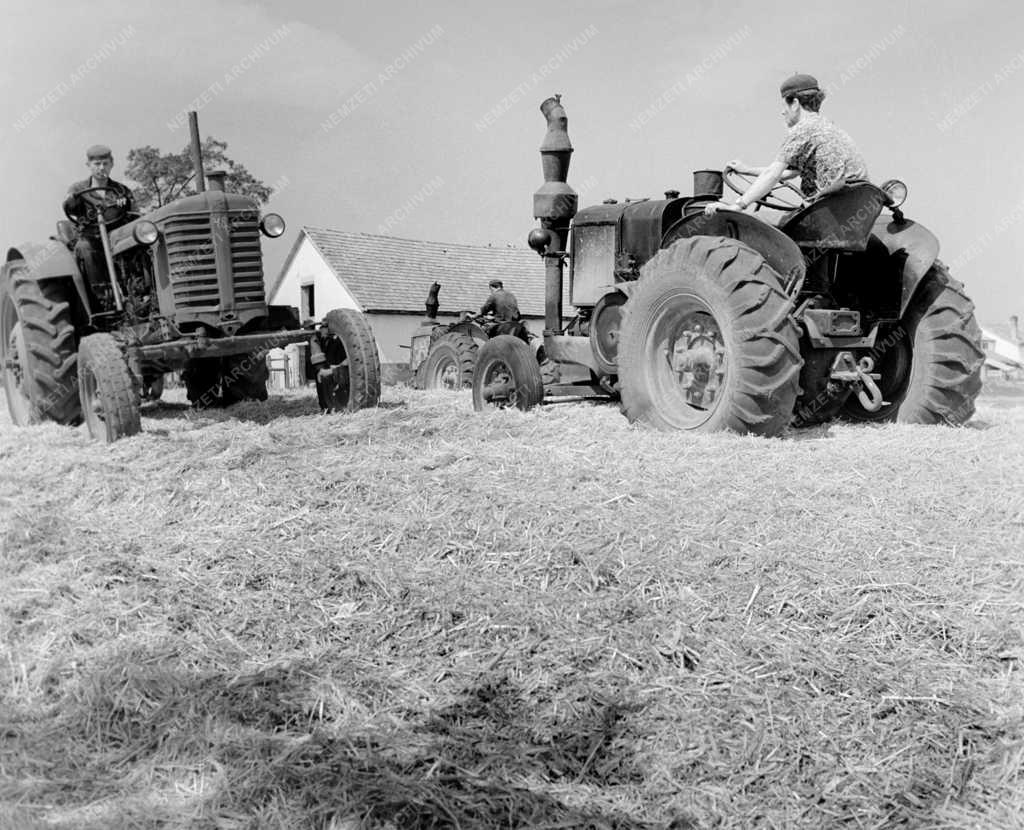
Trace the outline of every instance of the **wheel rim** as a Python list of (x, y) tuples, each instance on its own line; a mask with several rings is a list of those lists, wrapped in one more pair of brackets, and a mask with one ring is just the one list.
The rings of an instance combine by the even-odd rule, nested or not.
[(516, 407), (519, 398), (512, 370), (504, 360), (498, 359), (492, 359), (484, 368), (482, 374), (481, 395), (485, 405), (497, 408)]
[(693, 428), (708, 421), (720, 403), (728, 377), (729, 358), (719, 324), (708, 306), (697, 297), (690, 295), (676, 295), (669, 298), (655, 311), (646, 348), (646, 361), (652, 372), (659, 399), (667, 404), (673, 420), (681, 420), (683, 428)]
[(21, 323), (15, 318), (12, 326), (10, 319), (5, 319), (5, 333), (4, 372), (3, 383), (12, 417), (15, 422), (21, 424), (27, 423), (31, 415), (31, 403), (25, 392), (25, 366), (23, 358), (27, 350)]
[(436, 364), (430, 378), (430, 385), (428, 388), (452, 390), (457, 390), (461, 388), (461, 379), (459, 370), (454, 359), (450, 357), (442, 357)]
[(80, 366), (79, 371), (81, 404), (84, 417), (90, 434), (97, 438), (106, 436), (109, 440), (109, 432), (96, 379), (91, 367), (85, 366)]

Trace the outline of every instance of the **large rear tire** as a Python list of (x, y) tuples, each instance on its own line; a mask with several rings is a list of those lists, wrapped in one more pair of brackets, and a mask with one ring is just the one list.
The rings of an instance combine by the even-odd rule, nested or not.
[(139, 392), (120, 347), (112, 334), (98, 333), (82, 338), (78, 356), (78, 375), (79, 393), (85, 420), (90, 434), (94, 439), (109, 442), (139, 433), (141, 429)]
[(318, 398), (324, 412), (351, 412), (378, 405), (381, 391), (381, 373), (377, 345), (371, 328), (363, 313), (350, 309), (336, 309), (327, 313), (324, 322), (327, 336), (323, 338), (321, 344), (327, 365), (319, 369), (316, 379)]
[(488, 408), (502, 408), (515, 407), (525, 411), (537, 405), (543, 400), (544, 386), (536, 354), (530, 346), (513, 335), (498, 335), (482, 345), (479, 350), (472, 382), (474, 410), (481, 411)]
[(70, 425), (79, 423), (82, 415), (76, 374), (77, 364), (75, 334), (68, 283), (62, 280), (33, 280), (25, 267), (14, 267), (0, 294), (0, 356), (4, 387), (11, 417), (16, 425), (25, 426), (47, 420)]
[(424, 389), (439, 389), (456, 390), (471, 386), (479, 348), (478, 343), (465, 333), (452, 332), (441, 337), (432, 345), (422, 367), (421, 382)]
[(739, 241), (717, 237), (685, 238), (658, 253), (642, 270), (638, 286), (624, 307), (618, 357), (622, 410), (630, 420), (664, 430), (711, 431), (724, 430), (768, 436), (775, 436), (787, 428), (798, 393), (801, 359), (798, 344), (798, 330), (791, 316), (792, 302), (782, 290), (778, 275), (755, 250)]
[(230, 356), (222, 359), (221, 393), (222, 401), (225, 406), (244, 400), (266, 401), (268, 399), (267, 384), (269, 377), (269, 369), (266, 358), (266, 352), (261, 350), (247, 354)]
[(952, 278), (944, 265), (937, 260), (919, 286), (900, 324), (882, 336), (872, 355), (875, 362), (875, 371), (881, 374), (880, 389), (887, 404), (874, 412), (867, 411), (853, 395), (848, 399), (843, 410), (844, 417), (852, 421), (961, 425), (975, 413), (975, 400), (980, 392), (984, 353), (981, 346), (981, 331), (974, 317), (974, 305), (964, 292), (962, 284)]

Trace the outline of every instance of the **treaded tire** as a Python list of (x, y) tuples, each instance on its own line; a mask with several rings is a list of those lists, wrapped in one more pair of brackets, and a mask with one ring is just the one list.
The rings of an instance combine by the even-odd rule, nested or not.
[(261, 350), (247, 354), (230, 356), (222, 359), (221, 372), (221, 387), (222, 403), (226, 406), (244, 400), (266, 401), (268, 397), (267, 384), (269, 377), (269, 369), (266, 359), (266, 352)]
[(187, 398), (194, 408), (201, 409), (217, 407), (223, 404), (221, 393), (221, 363), (220, 358), (193, 358), (188, 360), (182, 372), (182, 380), (186, 387)]
[(493, 407), (500, 408), (515, 407), (525, 412), (543, 401), (544, 389), (540, 369), (535, 352), (529, 345), (513, 335), (499, 335), (484, 343), (479, 349), (472, 381), (472, 388), (474, 409), (478, 411)]
[(471, 386), (479, 348), (477, 342), (467, 334), (456, 332), (439, 337), (431, 347), (422, 365), (420, 378), (424, 389), (459, 389)]
[[(664, 430), (712, 431), (724, 430), (768, 436), (777, 435), (788, 426), (799, 389), (798, 379), (802, 362), (798, 345), (799, 332), (791, 316), (792, 302), (783, 291), (777, 274), (754, 249), (738, 241), (719, 237), (697, 237), (678, 241), (652, 258), (642, 269), (639, 284), (624, 307), (618, 355), (622, 410), (629, 420)], [(679, 318), (688, 315), (710, 315), (718, 327), (726, 368), (712, 405), (698, 408), (689, 404), (667, 349), (678, 348)]]
[[(21, 427), (51, 419), (59, 424), (73, 425), (81, 422), (82, 412), (79, 400), (75, 330), (67, 284), (60, 279), (33, 280), (25, 267), (14, 266), (0, 296), (0, 354), (5, 392), (12, 420)], [(17, 368), (8, 365), (8, 359), (17, 360)]]
[[(844, 404), (843, 417), (854, 421), (960, 425), (966, 423), (975, 412), (975, 400), (981, 391), (984, 354), (981, 345), (981, 331), (974, 317), (974, 305), (964, 292), (962, 284), (951, 277), (945, 265), (937, 260), (919, 285), (899, 327), (889, 335), (892, 342), (889, 350), (875, 348), (876, 371), (881, 371), (883, 398), (890, 403), (875, 412), (867, 412), (853, 396)], [(887, 381), (887, 358), (901, 370), (894, 379)]]
[(91, 436), (95, 439), (109, 442), (139, 433), (141, 428), (139, 391), (116, 340), (111, 334), (99, 333), (82, 338), (79, 351), (78, 383), (84, 418)]
[(378, 405), (381, 392), (381, 373), (377, 346), (370, 324), (362, 313), (351, 309), (334, 309), (324, 317), (324, 325), (330, 335), (322, 345), (328, 366), (320, 369), (316, 381), (318, 397), (322, 409), (327, 412), (351, 412)]

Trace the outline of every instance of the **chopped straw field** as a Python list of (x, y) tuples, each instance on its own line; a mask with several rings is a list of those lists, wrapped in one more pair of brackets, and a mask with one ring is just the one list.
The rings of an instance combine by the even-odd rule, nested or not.
[(309, 391), (211, 413), (193, 414), (176, 398), (144, 413), (143, 435), (103, 447), (73, 428), (0, 426), (0, 574), (0, 828), (475, 828), (1024, 827), (1024, 397), (985, 397), (967, 429), (833, 425), (770, 441), (731, 435), (692, 436), (635, 430), (611, 407), (579, 404), (478, 416), (467, 397), (395, 388), (378, 410), (320, 417)]

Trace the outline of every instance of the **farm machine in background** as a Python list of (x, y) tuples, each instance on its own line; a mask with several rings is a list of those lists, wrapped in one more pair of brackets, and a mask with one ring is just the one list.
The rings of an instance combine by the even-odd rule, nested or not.
[(420, 389), (459, 389), (471, 386), (479, 347), (495, 335), (510, 335), (522, 341), (531, 349), (539, 366), (542, 382), (546, 386), (557, 382), (559, 375), (558, 366), (544, 356), (542, 339), (529, 331), (524, 321), (496, 322), (492, 315), (481, 315), (470, 310), (461, 312), (459, 320), (449, 323), (438, 322), (440, 284), (435, 282), (431, 286), (426, 303), (426, 316), (410, 340), (410, 365), (413, 387)]
[[(855, 421), (963, 424), (971, 417), (980, 388), (983, 357), (973, 304), (937, 257), (940, 245), (933, 234), (900, 210), (908, 192), (903, 182), (854, 183), (809, 204), (786, 199), (782, 183), (758, 204), (782, 212), (776, 225), (744, 212), (723, 210), (706, 217), (704, 206), (721, 198), (724, 183), (742, 193), (746, 184), (736, 172), (696, 171), (693, 196), (667, 191), (664, 198), (607, 202), (577, 211), (577, 196), (566, 182), (572, 148), (559, 95), (540, 105), (549, 129), (540, 150), (545, 182), (534, 196), (534, 212), (542, 227), (531, 232), (527, 243), (545, 259), (546, 290), (545, 351), (548, 359), (589, 369), (590, 381), (548, 388), (548, 396), (602, 396), (617, 400), (628, 419), (665, 430), (713, 431), (722, 429), (772, 436), (790, 426), (820, 423), (839, 417)], [(533, 407), (545, 397), (540, 377), (524, 343), (499, 336), (481, 345), (473, 380), (474, 405)], [(567, 327), (562, 327), (562, 285), (565, 260), (569, 260), (570, 299), (577, 312)]]
[[(266, 400), (266, 351), (295, 342), (310, 343), (309, 375), (315, 379), (322, 408), (329, 410), (353, 410), (378, 404), (380, 392), (380, 365), (372, 330), (362, 314), (346, 309), (330, 311), (321, 323), (300, 327), (297, 308), (266, 304), (260, 237), (280, 238), (285, 227), (280, 215), (262, 214), (250, 197), (225, 192), (224, 173), (203, 174), (196, 113), (189, 113), (197, 192), (139, 217), (99, 200), (94, 206), (110, 282), (96, 297), (88, 288), (73, 255), (75, 231), (71, 221), (58, 222), (57, 249), (41, 261), (25, 259), (17, 249), (10, 249), (0, 270), (0, 352), (6, 397), (13, 422), (22, 426), (46, 420), (72, 425), (84, 420), (93, 438), (110, 441), (139, 432), (141, 398), (158, 397), (164, 373), (181, 369), (189, 400), (196, 406), (225, 405), (245, 399)], [(105, 225), (130, 220), (109, 232)]]

